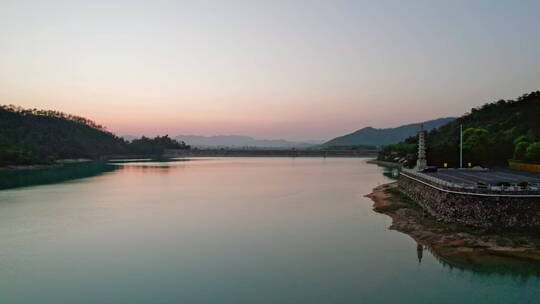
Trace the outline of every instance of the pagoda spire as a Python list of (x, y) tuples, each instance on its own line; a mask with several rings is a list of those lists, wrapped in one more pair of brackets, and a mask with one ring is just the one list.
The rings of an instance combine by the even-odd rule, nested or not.
[(418, 133), (418, 156), (417, 163), (415, 169), (418, 171), (424, 170), (427, 166), (426, 153), (426, 132), (424, 128), (423, 124), (420, 124), (420, 129)]

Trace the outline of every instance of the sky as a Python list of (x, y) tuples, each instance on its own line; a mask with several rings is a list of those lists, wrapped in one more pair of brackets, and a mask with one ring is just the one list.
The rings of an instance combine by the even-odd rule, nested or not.
[(292, 140), (328, 139), (368, 126), (383, 128), (448, 116), (459, 116), (476, 106), (500, 99), (511, 99), (540, 88), (540, 1), (434, 1), (278, 1), (149, 1), (53, 1), (0, 0), (0, 104), (13, 104), (31, 108), (53, 109), (90, 118), (121, 135), (193, 134), (200, 135), (239, 134), (262, 138), (280, 138)]

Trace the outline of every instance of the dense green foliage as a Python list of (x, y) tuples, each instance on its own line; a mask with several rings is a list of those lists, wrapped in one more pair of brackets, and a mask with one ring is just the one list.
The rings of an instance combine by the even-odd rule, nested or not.
[(490, 136), (490, 132), (484, 128), (468, 128), (464, 130), (463, 135), (464, 140), (463, 143), (463, 153), (468, 156), (467, 158), (467, 162), (478, 164), (484, 163), (482, 161), (491, 158), (490, 151), (490, 147), (492, 146), (492, 142)]
[(528, 147), (532, 144), (528, 142), (518, 142), (515, 146), (514, 155), (514, 159), (523, 160), (527, 158), (526, 154)]
[(378, 155), (378, 160), (388, 161), (392, 162), (403, 161), (405, 165), (409, 167), (415, 164), (417, 156), (417, 142), (415, 137), (409, 137), (404, 141), (396, 144), (384, 146), (381, 150)]
[(101, 126), (89, 120), (55, 111), (48, 111), (32, 109), (24, 109), (13, 106), (2, 106), (0, 110), (0, 164), (24, 164), (49, 163), (55, 159), (78, 158), (91, 158), (106, 154), (120, 154), (128, 152), (127, 143), (106, 130)]
[[(463, 125), (464, 134), (463, 143), (463, 152), (464, 164), (491, 166), (496, 165), (507, 165), (508, 159), (516, 159), (532, 161), (540, 161), (540, 143), (535, 142), (535, 138), (540, 135), (540, 90), (522, 96), (514, 100), (501, 100), (475, 108), (461, 117), (428, 133), (427, 142), (428, 151), (427, 156), (429, 165), (443, 166), (444, 162), (454, 167), (459, 165), (459, 153), (460, 125)], [(392, 152), (395, 156), (414, 158), (414, 150), (406, 151), (391, 146), (384, 149), (379, 158), (387, 158)], [(417, 136), (406, 139), (403, 143), (412, 144), (417, 144)]]
[(147, 137), (143, 136), (139, 139), (135, 139), (130, 142), (129, 146), (131, 151), (138, 154), (161, 154), (166, 149), (190, 149), (184, 142), (179, 142), (165, 135), (166, 136), (158, 136), (152, 139)]
[(527, 147), (526, 154), (526, 160), (534, 161), (536, 162), (540, 162), (540, 142), (534, 142), (536, 143), (532, 143)]
[(184, 144), (171, 139), (167, 136), (150, 139), (146, 138), (130, 143), (109, 132), (102, 126), (90, 120), (56, 111), (49, 111), (33, 109), (25, 109), (14, 106), (0, 106), (0, 165), (14, 165), (45, 164), (52, 163), (55, 159), (87, 158), (94, 159), (112, 155), (149, 154), (160, 154), (167, 148), (190, 148)]

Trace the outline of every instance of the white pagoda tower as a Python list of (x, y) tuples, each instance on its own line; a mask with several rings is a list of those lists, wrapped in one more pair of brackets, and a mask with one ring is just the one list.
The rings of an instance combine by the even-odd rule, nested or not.
[(423, 124), (421, 124), (420, 129), (418, 133), (418, 157), (415, 169), (416, 171), (420, 171), (424, 170), (427, 166), (426, 153), (426, 131), (424, 131)]

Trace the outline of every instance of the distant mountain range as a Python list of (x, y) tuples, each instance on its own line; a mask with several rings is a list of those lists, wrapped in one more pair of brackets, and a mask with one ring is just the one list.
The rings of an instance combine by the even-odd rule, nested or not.
[[(415, 123), (394, 128), (380, 129), (376, 129), (372, 127), (367, 127), (346, 135), (338, 137), (326, 142), (320, 141), (307, 141), (303, 142), (289, 141), (282, 139), (256, 139), (252, 137), (239, 135), (222, 135), (210, 136), (188, 135), (177, 135), (174, 139), (184, 142), (192, 147), (203, 148), (264, 148), (289, 149), (293, 148), (302, 149), (318, 146), (343, 146), (356, 145), (379, 146), (397, 143), (408, 137), (416, 135), (421, 123)], [(452, 117), (448, 117), (424, 122), (424, 128), (428, 131), (439, 127), (456, 119)], [(126, 140), (131, 141), (138, 137), (131, 135), (120, 136)]]
[(201, 136), (193, 135), (179, 135), (174, 138), (179, 141), (184, 141), (185, 143), (194, 147), (206, 148), (210, 147), (215, 148), (227, 147), (228, 148), (241, 148), (245, 147), (262, 148), (277, 148), (281, 149), (298, 148), (300, 149), (310, 147), (317, 144), (313, 142), (296, 142), (279, 139), (272, 140), (260, 139), (256, 139), (248, 136), (234, 135)]
[[(367, 127), (346, 135), (335, 138), (323, 144), (325, 146), (363, 145), (380, 146), (398, 143), (408, 137), (416, 135), (422, 123), (415, 123), (392, 128), (378, 129), (371, 127)], [(447, 117), (423, 122), (425, 130), (430, 131), (457, 119), (453, 117)]]

